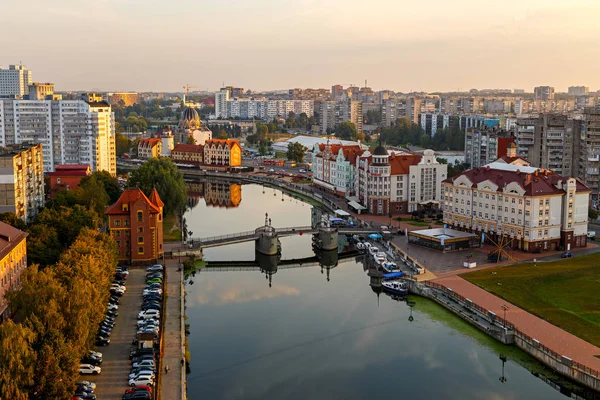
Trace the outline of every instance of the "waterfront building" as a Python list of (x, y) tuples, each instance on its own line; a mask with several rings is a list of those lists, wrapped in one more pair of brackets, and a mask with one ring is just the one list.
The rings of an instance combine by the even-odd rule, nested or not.
[(372, 152), (366, 151), (356, 160), (355, 185), (356, 196), (360, 204), (365, 207), (370, 214), (383, 215), (387, 215), (391, 213), (390, 202), (390, 183), (391, 167), (389, 161), (389, 155), (386, 149), (380, 143)]
[(32, 72), (22, 65), (10, 65), (8, 69), (3, 69), (0, 65), (0, 98), (6, 98), (23, 99), (29, 92), (29, 87), (32, 83)]
[(176, 163), (198, 165), (203, 165), (204, 154), (203, 145), (187, 144), (183, 144), (181, 143), (176, 145), (171, 152), (171, 156), (172, 160)]
[(116, 175), (115, 119), (110, 106), (106, 101), (99, 101), (95, 98), (88, 98), (89, 101), (77, 100), (0, 100), (0, 146), (25, 143), (42, 143), (43, 149), (44, 172), (53, 172), (58, 164), (89, 164), (93, 171), (107, 171), (112, 175)]
[(76, 189), (79, 185), (82, 179), (87, 176), (90, 176), (92, 172), (90, 165), (80, 164), (61, 164), (63, 165), (58, 165), (54, 171), (47, 174), (49, 178), (50, 188), (50, 198), (54, 196), (55, 193), (61, 190), (69, 190)]
[(509, 135), (506, 131), (500, 129), (483, 127), (484, 128), (477, 128), (467, 129), (465, 135), (465, 162), (472, 168), (477, 168), (490, 163), (499, 158), (505, 156), (507, 152), (508, 144), (514, 142), (514, 138)]
[(10, 291), (21, 289), (21, 276), (23, 272), (27, 267), (27, 261), (26, 238), (28, 234), (3, 222), (0, 222), (0, 321), (4, 321), (11, 316), (13, 310), (10, 310), (9, 304), (6, 298), (6, 294)]
[(162, 256), (164, 252), (163, 245), (163, 204), (155, 188), (149, 198), (138, 188), (127, 188), (122, 194), (116, 203), (108, 207), (106, 214), (108, 218), (108, 227), (109, 233), (116, 242), (119, 254), (118, 259), (132, 264), (157, 262)]
[(355, 180), (354, 171), (357, 157), (365, 152), (359, 144), (350, 145), (332, 144), (328, 142), (326, 143), (315, 143), (312, 152), (312, 160), (313, 184), (332, 192), (342, 196), (347, 196), (353, 194)]
[(203, 147), (203, 166), (209, 169), (219, 170), (226, 169), (233, 167), (241, 166), (242, 156), (241, 147), (238, 141), (233, 139), (228, 139), (224, 140), (218, 139), (212, 139), (206, 141)]
[(503, 242), (515, 248), (530, 252), (538, 252), (585, 247), (587, 243), (588, 208), (590, 189), (578, 179), (561, 176), (552, 171), (528, 166), (495, 162), (482, 167), (471, 169), (453, 178), (444, 180), (443, 222), (452, 228), (472, 232), (483, 233), (497, 243), (504, 236)]
[(0, 212), (11, 212), (26, 222), (30, 222), (43, 208), (45, 203), (43, 157), (42, 144), (28, 146), (15, 144), (0, 149)]
[[(402, 192), (403, 186), (398, 185), (404, 183), (404, 176), (408, 177), (408, 195), (395, 201), (404, 203), (408, 198), (408, 208), (402, 208), (403, 204), (394, 211), (401, 211), (406, 210), (410, 212), (416, 211), (422, 209), (438, 209), (442, 200), (442, 187), (441, 182), (447, 178), (447, 164), (442, 164), (437, 161), (434, 150), (426, 149), (422, 157), (414, 156), (419, 158), (418, 163), (414, 163), (415, 158), (411, 160), (410, 156), (397, 155), (391, 162), (392, 168), (391, 175), (392, 173), (392, 197), (394, 197), (394, 190), (399, 191), (404, 195)], [(403, 168), (399, 168), (397, 173), (394, 166), (397, 161)], [(408, 165), (408, 174), (403, 173)], [(395, 204), (392, 199), (392, 207)]]
[(143, 159), (159, 158), (162, 154), (162, 142), (161, 138), (149, 138), (145, 139), (140, 139), (138, 143), (138, 158)]

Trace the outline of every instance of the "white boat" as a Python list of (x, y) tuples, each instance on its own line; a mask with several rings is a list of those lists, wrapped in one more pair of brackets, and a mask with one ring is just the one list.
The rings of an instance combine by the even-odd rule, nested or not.
[(396, 271), (399, 271), (399, 269), (396, 263), (392, 262), (386, 262), (382, 264), (382, 266), (383, 270), (388, 273)]
[(366, 249), (366, 247), (364, 243), (360, 242), (359, 241), (356, 245), (357, 250), (361, 251), (365, 251)]
[(376, 255), (374, 254), (379, 253), (379, 249), (377, 247), (373, 246), (370, 246), (369, 245), (368, 250), (371, 255)]
[(383, 290), (397, 295), (403, 296), (407, 294), (408, 294), (408, 288), (405, 282), (395, 281), (383, 281), (382, 284)]

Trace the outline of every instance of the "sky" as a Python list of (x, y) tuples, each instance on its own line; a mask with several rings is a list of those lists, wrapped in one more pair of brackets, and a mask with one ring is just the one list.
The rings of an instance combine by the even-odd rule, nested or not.
[(433, 92), (491, 88), (518, 88), (532, 91), (534, 86), (551, 85), (561, 92), (573, 85), (587, 85), (592, 90), (600, 90), (600, 0), (292, 0), (17, 0), (1, 0), (0, 66), (21, 63), (33, 71), (33, 81), (54, 82), (56, 90), (159, 91), (182, 91), (185, 84), (196, 86), (200, 90), (216, 90), (224, 84), (256, 90), (288, 89), (295, 87), (329, 88), (334, 84), (364, 86), (365, 79), (374, 90), (417, 91)]

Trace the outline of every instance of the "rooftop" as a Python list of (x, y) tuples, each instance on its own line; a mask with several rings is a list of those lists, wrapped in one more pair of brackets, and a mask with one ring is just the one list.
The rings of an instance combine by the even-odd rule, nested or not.
[(409, 232), (409, 234), (416, 234), (420, 236), (429, 238), (441, 241), (442, 239), (446, 240), (459, 239), (464, 239), (468, 238), (477, 237), (478, 235), (466, 232), (456, 230), (448, 228), (433, 228), (431, 229), (417, 230)]
[(10, 225), (0, 221), (0, 258), (4, 258), (11, 250), (17, 244), (23, 239), (27, 236), (27, 233), (20, 230)]

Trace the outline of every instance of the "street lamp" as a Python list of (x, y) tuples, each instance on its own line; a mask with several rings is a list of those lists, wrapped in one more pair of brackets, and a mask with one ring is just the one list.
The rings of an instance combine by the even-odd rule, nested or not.
[(506, 311), (510, 308), (504, 304), (501, 307), (504, 313), (504, 319), (503, 323), (505, 329), (506, 327)]
[(504, 375), (504, 370), (505, 362), (507, 361), (507, 357), (505, 355), (501, 354), (500, 355), (499, 357), (502, 362), (502, 374), (500, 378), (499, 379), (500, 382), (503, 383), (507, 381), (507, 379)]

